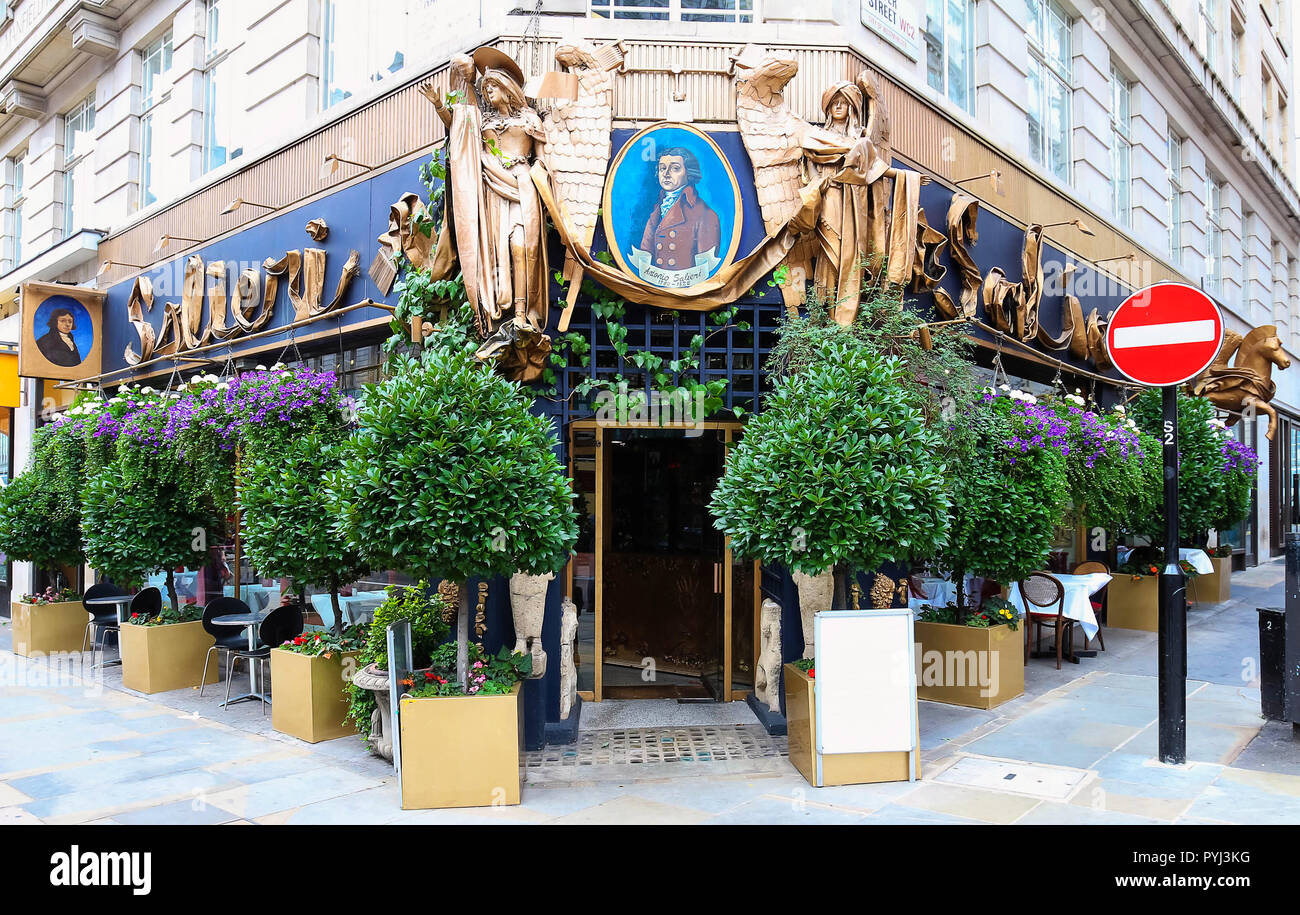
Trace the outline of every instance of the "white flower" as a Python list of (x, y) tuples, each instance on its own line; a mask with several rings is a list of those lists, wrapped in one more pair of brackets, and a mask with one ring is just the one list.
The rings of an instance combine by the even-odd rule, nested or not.
[(139, 389), (140, 394), (149, 394), (154, 393), (154, 389), (150, 386), (144, 386)]
[(259, 364), (255, 366), (255, 371), (266, 371), (267, 367), (263, 364)]
[(1115, 412), (1122, 414), (1126, 413), (1126, 409), (1124, 405), (1120, 404), (1114, 408)]
[(1066, 394), (1063, 399), (1077, 406), (1081, 407), (1085, 404), (1085, 400), (1077, 394)]
[(1005, 392), (1010, 390), (1009, 384), (1005, 384), (999, 385), (999, 389)]

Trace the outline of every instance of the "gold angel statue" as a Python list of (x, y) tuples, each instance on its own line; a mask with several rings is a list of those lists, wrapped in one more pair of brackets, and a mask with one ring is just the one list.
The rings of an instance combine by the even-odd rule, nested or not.
[(485, 339), (477, 354), (483, 359), (497, 359), (505, 376), (527, 382), (540, 378), (551, 343), (545, 332), (548, 313), (548, 273), (545, 243), (545, 225), (540, 199), (531, 178), (530, 167), (538, 146), (545, 138), (541, 120), (524, 96), (522, 71), (508, 56), (492, 48), (480, 48), (471, 55), (457, 54), (451, 64), (454, 92), (449, 106), (436, 92), (427, 92), (448, 132), (448, 196), (457, 256), (480, 335)]

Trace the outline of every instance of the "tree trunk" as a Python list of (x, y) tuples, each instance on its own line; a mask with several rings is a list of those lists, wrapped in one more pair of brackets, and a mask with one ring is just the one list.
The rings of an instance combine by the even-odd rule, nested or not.
[(330, 588), (330, 596), (334, 614), (333, 629), (335, 635), (342, 636), (342, 624), (341, 609), (339, 601), (338, 584), (337, 580), (331, 579)]
[(166, 575), (166, 587), (170, 603), (174, 613), (179, 611), (179, 607), (178, 596), (175, 588), (174, 571), (171, 567), (168, 567)]
[(469, 601), (468, 578), (459, 587), (459, 609), (457, 617), (457, 678), (463, 690), (468, 690), (468, 642), (470, 605)]
[(956, 589), (956, 623), (961, 626), (964, 622), (966, 613), (965, 569), (954, 569), (952, 574), (955, 580)]

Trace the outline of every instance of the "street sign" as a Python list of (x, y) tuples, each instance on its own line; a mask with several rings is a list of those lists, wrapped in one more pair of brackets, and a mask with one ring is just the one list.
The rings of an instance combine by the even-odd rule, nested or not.
[(1162, 429), (1165, 529), (1165, 564), (1161, 573), (1158, 592), (1158, 756), (1163, 763), (1178, 764), (1186, 763), (1186, 603), (1185, 582), (1179, 562), (1178, 444), (1177, 386), (1199, 375), (1212, 362), (1221, 347), (1224, 333), (1222, 316), (1215, 302), (1197, 288), (1177, 283), (1160, 283), (1141, 289), (1123, 302), (1110, 316), (1106, 342), (1111, 361), (1122, 374), (1143, 386), (1162, 387)]
[(1198, 289), (1181, 283), (1159, 283), (1140, 290), (1124, 301), (1110, 316), (1106, 339), (1108, 352), (1115, 367), (1129, 379), (1147, 386), (1168, 386), (1181, 384), (1199, 375), (1212, 361), (1221, 347), (1224, 331), (1223, 321), (1218, 305)]

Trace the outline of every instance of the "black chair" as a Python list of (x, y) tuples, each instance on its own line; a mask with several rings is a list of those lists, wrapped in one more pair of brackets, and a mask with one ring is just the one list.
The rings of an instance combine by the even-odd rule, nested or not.
[(230, 652), (247, 648), (247, 636), (242, 628), (216, 625), (211, 621), (217, 617), (252, 613), (251, 608), (244, 602), (235, 598), (222, 596), (211, 599), (205, 607), (202, 620), (203, 627), (214, 639), (214, 644), (205, 654), (205, 661), (200, 681), (200, 697), (206, 684), (206, 675), (211, 655), (214, 651), (223, 651)]
[[(297, 603), (278, 606), (265, 617), (259, 627), (258, 647), (250, 650), (247, 646), (247, 637), (241, 629), (240, 634), (243, 639), (242, 647), (228, 650), (226, 708), (229, 703), (234, 664), (237, 659), (246, 659), (250, 665), (250, 678), (254, 678), (252, 664), (256, 663), (262, 669), (269, 658), (271, 650), (302, 633), (304, 629), (304, 614), (302, 605)], [(258, 691), (261, 700), (263, 714), (265, 714), (265, 688)], [(266, 684), (266, 676), (263, 668), (260, 683)]]
[(110, 631), (118, 637), (119, 627), (116, 607), (92, 607), (86, 602), (95, 599), (118, 596), (125, 596), (126, 592), (110, 582), (102, 582), (91, 586), (83, 596), (83, 605), (90, 617), (84, 633), (82, 652), (86, 651), (88, 646), (93, 650), (96, 643), (100, 644), (98, 650), (103, 651), (107, 635)]

